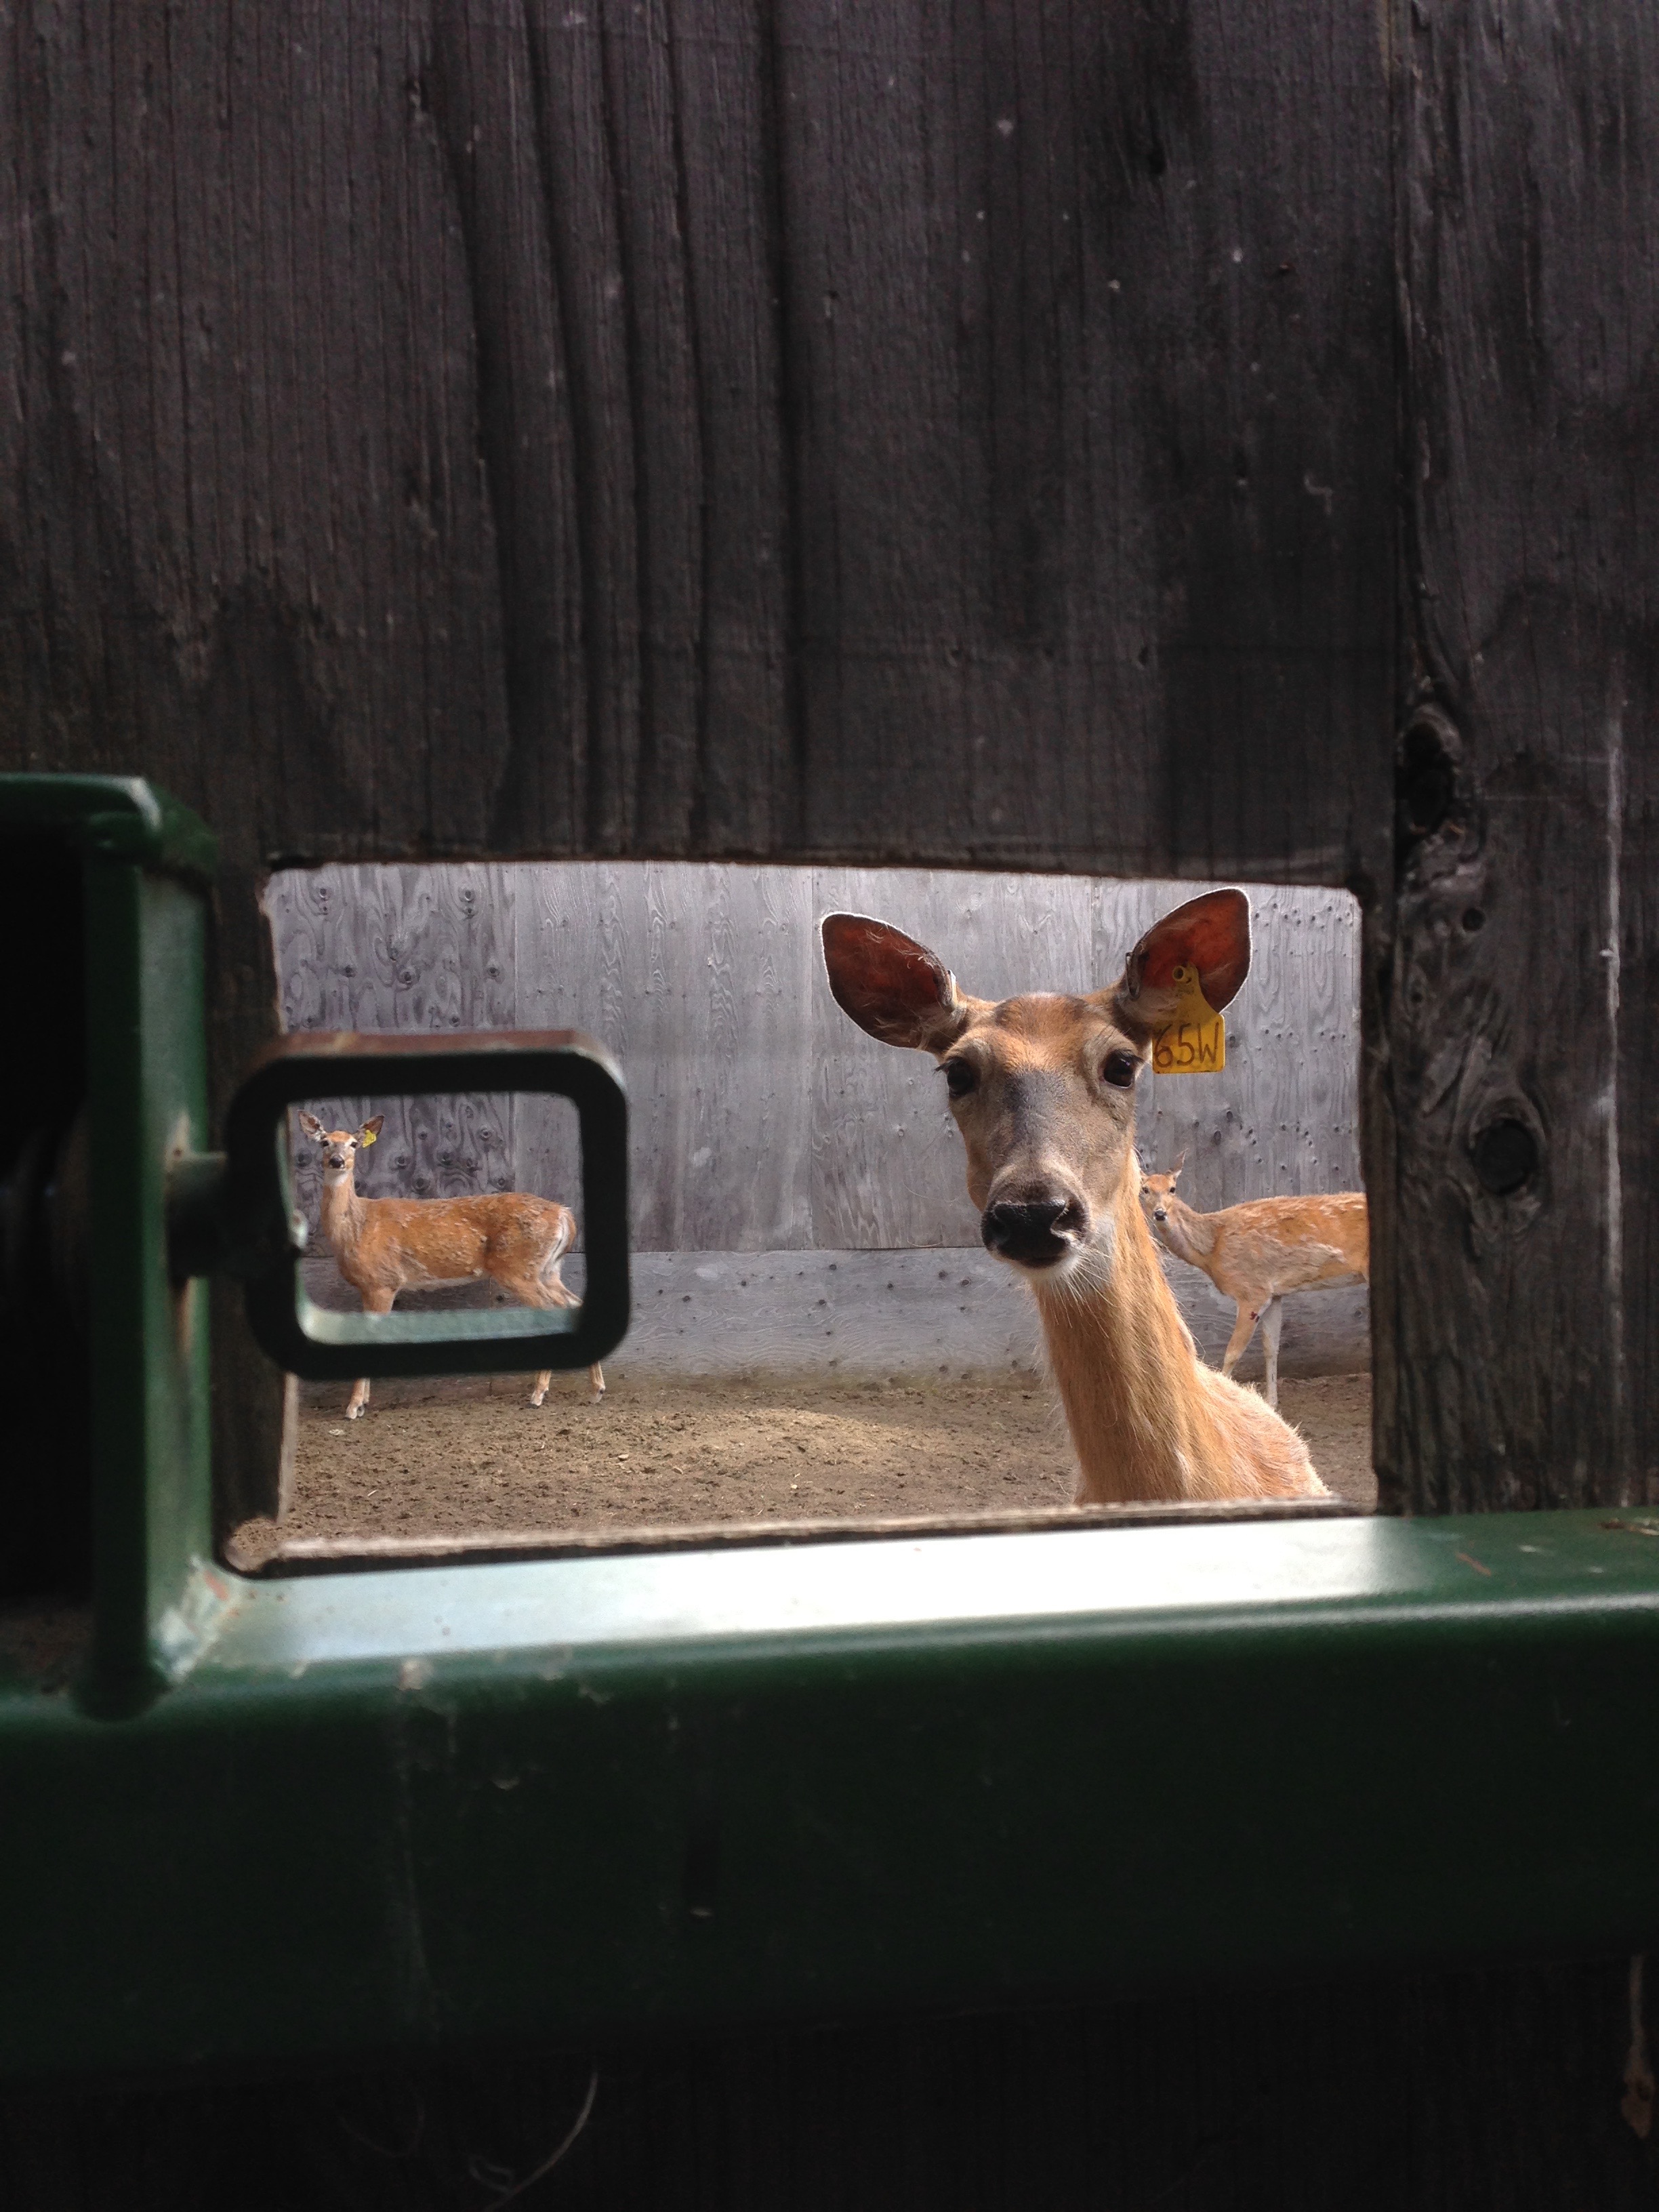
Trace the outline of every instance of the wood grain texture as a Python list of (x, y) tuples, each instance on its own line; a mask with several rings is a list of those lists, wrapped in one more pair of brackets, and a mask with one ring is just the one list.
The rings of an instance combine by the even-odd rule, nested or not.
[[(630, 1088), (633, 1237), (637, 1251), (720, 1251), (965, 1247), (978, 1238), (957, 1138), (929, 1057), (883, 1048), (855, 1028), (830, 997), (816, 928), (826, 910), (875, 910), (935, 948), (969, 992), (999, 998), (1023, 989), (1090, 989), (1115, 978), (1144, 928), (1193, 887), (987, 872), (599, 862), (477, 868), (341, 866), (276, 875), (266, 896), (289, 1027), (579, 1027), (598, 1036), (621, 1061)], [(1158, 1166), (1188, 1151), (1183, 1193), (1206, 1208), (1258, 1196), (1357, 1187), (1358, 915), (1345, 893), (1266, 890), (1254, 894), (1256, 944), (1253, 974), (1231, 1012), (1228, 1068), (1205, 1080), (1143, 1076), (1139, 1109), (1142, 1156)], [(516, 1186), (572, 1202), (580, 1176), (569, 1107), (521, 1097), (473, 1103), (465, 1127), (430, 1127), (431, 1101), (320, 1101), (314, 1110), (351, 1124), (385, 1107), (386, 1134), (363, 1161), (368, 1194), (482, 1188), (507, 1173)], [(301, 1190), (314, 1214), (314, 1176), (301, 1146)]]
[(0, 302), (10, 403), (0, 429), (0, 589), (7, 758), (145, 768), (216, 820), (238, 882), (264, 857), (649, 852), (981, 860), (1330, 878), (1366, 865), (1386, 813), (1393, 402), (1386, 77), (1373, 22), (1267, 0), (1243, 39), (1224, 0), (1116, 14), (1062, 0), (1033, 13), (872, 0), (857, 9), (432, 0), (335, 14), (72, 0), (8, 11), (4, 53), (16, 126), (0, 193), (10, 277)]
[[(1659, 309), (1659, 30), (1651, 11), (1616, 8), (1566, 15), (1528, 0), (1516, 9), (1401, 11), (1401, 264), (1409, 311), (1406, 416), (1410, 487), (1408, 726), (1401, 763), (1396, 898), (1375, 945), (1380, 1009), (1372, 1180), (1388, 1188), (1376, 1261), (1385, 1395), (1377, 1422), (1384, 1495), (1421, 1509), (1620, 1502), (1659, 1495), (1651, 1438), (1656, 1324), (1652, 1035), (1655, 725), (1659, 689), (1653, 536), (1644, 483), (1659, 425), (1651, 355)], [(1480, 1174), (1482, 1139), (1505, 1122), (1536, 1152), (1534, 1170), (1507, 1194)]]

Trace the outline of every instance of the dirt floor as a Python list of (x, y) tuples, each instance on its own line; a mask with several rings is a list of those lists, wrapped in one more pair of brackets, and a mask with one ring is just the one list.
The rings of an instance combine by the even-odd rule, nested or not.
[[(489, 1383), (377, 1384), (368, 1413), (356, 1424), (343, 1419), (344, 1388), (317, 1390), (301, 1412), (295, 1505), (286, 1537), (409, 1536), (723, 1522), (970, 1512), (989, 1507), (1052, 1507), (1070, 1503), (1075, 1472), (1058, 1403), (1050, 1384), (1028, 1376), (927, 1387), (908, 1379), (858, 1382), (808, 1378), (617, 1379), (602, 1402), (589, 1401), (585, 1375), (556, 1376), (543, 1408), (528, 1406), (529, 1378), (496, 1377)], [(1370, 1453), (1370, 1380), (1364, 1375), (1285, 1381), (1281, 1410), (1302, 1431), (1328, 1487), (1364, 1509), (1376, 1503)], [(240, 1548), (251, 1559), (269, 1550), (275, 1531), (250, 1527)]]

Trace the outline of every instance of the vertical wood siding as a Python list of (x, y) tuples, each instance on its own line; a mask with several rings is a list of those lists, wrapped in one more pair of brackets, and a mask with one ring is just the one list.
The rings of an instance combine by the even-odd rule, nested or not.
[[(1515, 9), (1403, 9), (1398, 158), (1408, 672), (1393, 906), (1374, 939), (1381, 1005), (1370, 1118), (1382, 1208), (1378, 1459), (1385, 1494), (1409, 1494), (1420, 1511), (1659, 1498), (1659, 1166), (1654, 1107), (1659, 941), (1659, 535), (1654, 528), (1653, 464), (1659, 444), (1659, 15), (1650, 7), (1555, 8), (1528, 0)], [(1531, 1152), (1531, 1170), (1512, 1184), (1482, 1154), (1494, 1129)]]
[[(466, 867), (344, 866), (278, 874), (266, 895), (288, 1028), (583, 1028), (603, 1040), (624, 1066), (632, 1101), (633, 1239), (638, 1250), (784, 1250), (973, 1245), (978, 1236), (957, 1138), (931, 1059), (879, 1046), (834, 1006), (818, 957), (817, 920), (833, 907), (879, 914), (932, 945), (975, 994), (1094, 988), (1116, 975), (1139, 933), (1192, 885), (950, 872), (600, 862)], [(1183, 1190), (1206, 1208), (1263, 1194), (1358, 1188), (1358, 931), (1357, 906), (1343, 893), (1267, 888), (1252, 892), (1257, 949), (1250, 978), (1230, 1014), (1228, 1067), (1216, 1079), (1142, 1078), (1139, 1112), (1142, 1158), (1158, 1167), (1187, 1152)], [(579, 1187), (572, 1114), (562, 1102), (496, 1098), (319, 1102), (318, 1109), (353, 1127), (370, 1111), (386, 1111), (386, 1137), (364, 1160), (364, 1190), (428, 1194), (515, 1185), (569, 1200)], [(314, 1206), (313, 1175), (301, 1147), (301, 1194)]]

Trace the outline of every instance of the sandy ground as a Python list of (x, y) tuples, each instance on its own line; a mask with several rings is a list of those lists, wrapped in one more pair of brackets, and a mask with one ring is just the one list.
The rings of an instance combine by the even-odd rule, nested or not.
[[(914, 1380), (839, 1382), (805, 1377), (619, 1380), (601, 1403), (589, 1401), (585, 1376), (559, 1376), (540, 1410), (528, 1406), (528, 1378), (495, 1377), (488, 1383), (380, 1384), (362, 1421), (343, 1420), (344, 1387), (311, 1391), (301, 1414), (295, 1509), (283, 1533), (290, 1538), (449, 1534), (478, 1531), (587, 1529), (630, 1525), (969, 1512), (987, 1508), (1049, 1508), (1070, 1502), (1074, 1481), (1073, 1457), (1052, 1386), (1030, 1376), (920, 1387)], [(1368, 1376), (1286, 1380), (1280, 1409), (1302, 1431), (1327, 1485), (1359, 1507), (1374, 1506)], [(275, 1530), (251, 1524), (237, 1549), (250, 1561), (269, 1551)]]

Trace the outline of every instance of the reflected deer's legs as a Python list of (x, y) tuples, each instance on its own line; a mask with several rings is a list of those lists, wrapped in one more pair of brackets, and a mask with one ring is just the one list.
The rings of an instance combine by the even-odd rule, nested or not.
[[(601, 1364), (594, 1362), (589, 1367), (590, 1397), (594, 1402), (604, 1397), (606, 1389)], [(578, 1307), (582, 1302), (556, 1276), (548, 1286), (554, 1291), (556, 1302), (566, 1307)]]
[[(539, 1308), (568, 1308), (580, 1306), (581, 1302), (562, 1281), (556, 1273), (544, 1276), (538, 1273), (522, 1273), (511, 1277), (497, 1276), (503, 1287), (524, 1303)], [(530, 1401), (532, 1407), (541, 1407), (550, 1385), (553, 1370), (538, 1370)], [(596, 1401), (606, 1393), (601, 1366), (596, 1362), (589, 1369), (591, 1397)]]
[[(595, 1361), (589, 1367), (590, 1396), (595, 1402), (605, 1395), (606, 1388), (601, 1364)], [(556, 1275), (549, 1286), (555, 1291), (556, 1301), (567, 1307), (578, 1307), (582, 1302)]]
[[(386, 1315), (392, 1311), (396, 1293), (392, 1291), (375, 1290), (362, 1292), (363, 1310), (372, 1315)], [(359, 1419), (367, 1407), (370, 1391), (369, 1379), (362, 1376), (355, 1382), (348, 1403), (345, 1417), (352, 1421)]]

